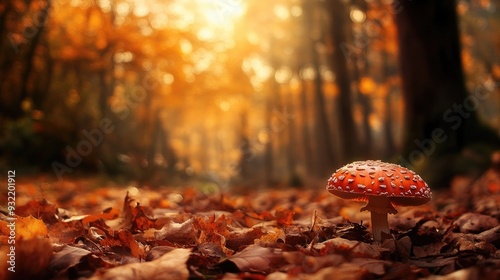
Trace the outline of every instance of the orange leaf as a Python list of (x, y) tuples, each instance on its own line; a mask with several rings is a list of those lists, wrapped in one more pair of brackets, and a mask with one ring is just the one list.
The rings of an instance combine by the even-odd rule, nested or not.
[(47, 234), (47, 227), (42, 220), (39, 220), (30, 215), (31, 216), (25, 217), (17, 217), (16, 224), (16, 239), (30, 239), (40, 237), (45, 237)]

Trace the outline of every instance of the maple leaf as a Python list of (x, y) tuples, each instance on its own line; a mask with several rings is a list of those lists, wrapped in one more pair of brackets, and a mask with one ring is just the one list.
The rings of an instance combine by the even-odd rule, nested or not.
[(47, 234), (47, 227), (43, 221), (35, 218), (31, 215), (27, 217), (17, 217), (16, 224), (16, 239), (29, 239), (41, 237), (45, 237)]

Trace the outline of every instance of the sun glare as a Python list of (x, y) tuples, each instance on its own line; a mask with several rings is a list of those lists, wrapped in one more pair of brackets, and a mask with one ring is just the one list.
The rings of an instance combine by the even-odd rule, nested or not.
[(232, 24), (235, 19), (243, 14), (245, 10), (243, 0), (198, 0), (199, 4), (199, 7), (201, 7), (206, 20), (209, 25), (217, 27), (226, 27)]

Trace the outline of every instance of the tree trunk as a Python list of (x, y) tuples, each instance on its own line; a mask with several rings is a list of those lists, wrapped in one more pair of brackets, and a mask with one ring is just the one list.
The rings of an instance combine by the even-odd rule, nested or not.
[(248, 113), (246, 109), (243, 109), (241, 113), (241, 119), (240, 117), (241, 122), (239, 135), (240, 141), (240, 145), (238, 148), (240, 149), (239, 170), (239, 175), (243, 182), (251, 179), (250, 162), (254, 160), (256, 155), (254, 150), (250, 143), (249, 136), (249, 132)]
[(47, 0), (45, 7), (40, 11), (40, 18), (38, 18), (39, 22), (34, 26), (38, 29), (35, 35), (32, 39), (29, 45), (24, 63), (25, 63), (22, 73), (21, 81), (21, 94), (18, 102), (19, 104), (29, 95), (28, 90), (29, 85), (31, 84), (29, 80), (30, 76), (32, 72), (34, 63), (33, 59), (35, 55), (35, 52), (39, 44), (41, 36), (43, 33), (51, 6), (51, 0)]
[[(396, 151), (396, 145), (394, 139), (394, 132), (393, 125), (394, 127), (393, 114), (393, 99), (392, 101), (393, 93), (392, 85), (391, 87), (389, 87), (385, 97), (385, 115), (383, 127), (384, 138), (385, 142), (383, 154), (385, 158), (389, 158), (393, 156)], [(389, 54), (386, 47), (382, 52), (382, 61), (383, 65), (382, 70), (382, 78), (383, 76), (387, 85), (391, 74), (389, 67)], [(388, 35), (384, 34), (384, 39), (385, 41)]]
[[(455, 1), (451, 0), (434, 1), (430, 0), (401, 1), (401, 6), (398, 10), (395, 17), (398, 30), (399, 56), (403, 90), (405, 99), (405, 128), (403, 143), (403, 154), (398, 158), (402, 163), (413, 168), (422, 167), (424, 172), (431, 177), (435, 175), (432, 169), (436, 169), (438, 164), (446, 170), (450, 170), (453, 162), (453, 155), (457, 153), (468, 144), (479, 141), (492, 141), (492, 134), (480, 126), (475, 111), (478, 105), (478, 99), (484, 96), (468, 96), (464, 82), (464, 76), (462, 68), (460, 44)], [(452, 174), (443, 174), (438, 178), (433, 179), (435, 184), (444, 184)]]
[(323, 78), (321, 74), (321, 54), (316, 51), (316, 46), (323, 38), (323, 31), (318, 29), (318, 28), (314, 23), (319, 20), (315, 18), (314, 9), (314, 2), (304, 2), (303, 6), (304, 14), (304, 21), (305, 27), (310, 33), (307, 39), (309, 42), (307, 49), (309, 50), (310, 61), (315, 72), (314, 82), (313, 103), (314, 135), (314, 144), (317, 161), (316, 175), (320, 178), (326, 176), (333, 167), (335, 157), (330, 132), (329, 118), (326, 109), (325, 98), (323, 90)]
[(347, 21), (346, 15), (348, 14), (344, 5), (341, 0), (332, 0), (330, 8), (331, 16), (331, 25), (332, 43), (334, 47), (332, 62), (335, 70), (337, 85), (339, 89), (338, 104), (335, 104), (338, 109), (339, 127), (339, 138), (341, 142), (342, 161), (349, 161), (358, 157), (360, 146), (355, 123), (353, 117), (351, 95), (351, 80), (347, 63), (349, 58), (342, 48), (347, 42), (344, 29)]
[(318, 163), (314, 160), (312, 156), (314, 153), (313, 145), (311, 142), (311, 136), (309, 122), (309, 115), (310, 117), (309, 108), (309, 103), (308, 92), (307, 88), (309, 83), (303, 79), (302, 82), (302, 86), (300, 94), (300, 102), (301, 106), (300, 109), (302, 117), (302, 125), (301, 129), (303, 153), (303, 159), (306, 165), (306, 170), (307, 174), (313, 174), (313, 171), (317, 169)]

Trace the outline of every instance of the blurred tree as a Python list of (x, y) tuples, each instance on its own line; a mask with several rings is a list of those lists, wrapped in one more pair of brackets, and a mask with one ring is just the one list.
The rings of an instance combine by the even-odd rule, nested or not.
[(35, 78), (32, 74), (36, 71), (35, 62), (36, 52), (42, 41), (47, 18), (51, 9), (51, 0), (45, 1), (7, 1), (1, 5), (0, 22), (1, 49), (0, 60), (0, 87), (8, 90), (0, 96), (0, 108), (4, 115), (14, 119), (22, 117), (24, 113), (21, 107), (22, 102), (27, 98), (32, 98), (34, 88)]
[[(424, 0), (420, 1), (400, 1), (401, 5), (396, 11), (395, 18), (398, 30), (398, 38), (400, 53), (400, 65), (405, 103), (405, 130), (403, 142), (403, 156), (399, 158), (405, 164), (419, 167), (422, 162), (426, 162), (420, 174), (429, 178), (430, 183), (441, 186), (447, 183), (452, 175), (454, 158), (467, 146), (476, 142), (498, 145), (498, 137), (479, 122), (476, 113), (478, 101), (482, 96), (469, 95), (465, 87), (461, 59), (460, 39), (457, 23), (456, 4), (455, 0), (445, 0), (439, 1)], [(434, 170), (442, 170), (446, 172), (438, 173)]]
[(315, 151), (317, 160), (315, 172), (318, 177), (326, 176), (335, 165), (336, 161), (333, 147), (334, 147), (331, 136), (331, 128), (328, 121), (332, 115), (328, 114), (325, 99), (323, 73), (323, 62), (321, 48), (325, 41), (325, 37), (322, 16), (322, 10), (319, 6), (317, 1), (303, 1), (303, 17), (305, 28), (308, 32), (307, 45), (308, 55), (310, 59), (311, 66), (314, 71), (314, 84), (312, 98), (313, 99), (314, 125)]
[(348, 64), (350, 57), (350, 51), (346, 47), (350, 41), (347, 39), (346, 32), (350, 32), (345, 27), (350, 27), (349, 20), (346, 16), (348, 12), (344, 4), (341, 0), (332, 0), (327, 2), (331, 17), (331, 40), (334, 47), (332, 61), (336, 76), (336, 80), (339, 91), (338, 101), (335, 105), (338, 111), (339, 125), (339, 138), (341, 142), (341, 154), (342, 162), (353, 160), (360, 156), (360, 140), (357, 133), (353, 113), (353, 109), (351, 83), (351, 73)]

